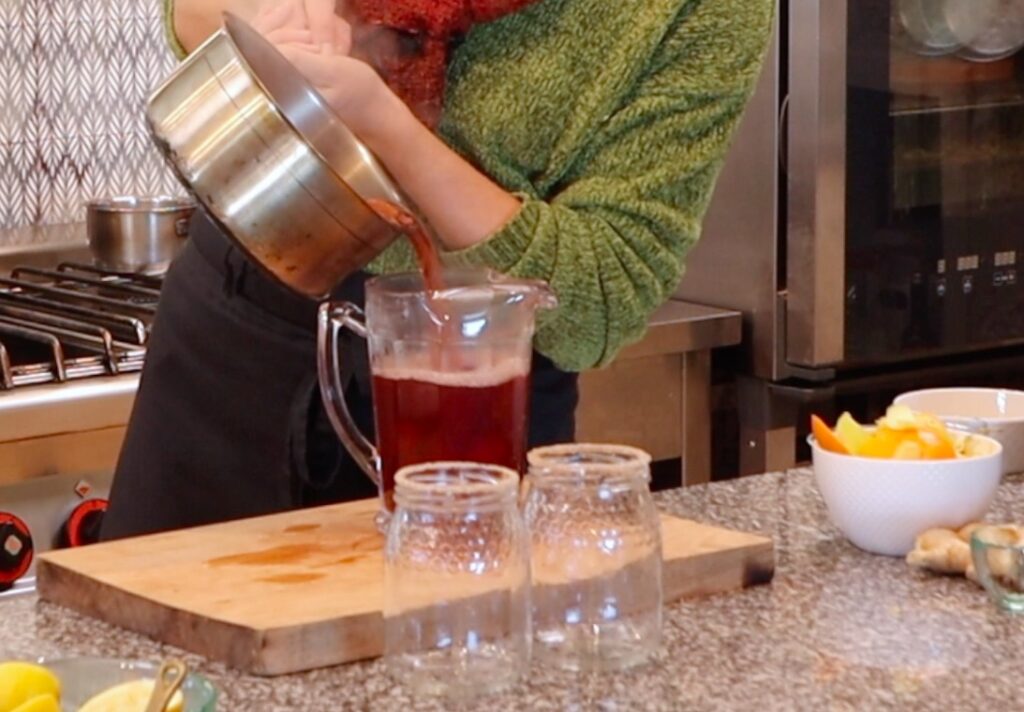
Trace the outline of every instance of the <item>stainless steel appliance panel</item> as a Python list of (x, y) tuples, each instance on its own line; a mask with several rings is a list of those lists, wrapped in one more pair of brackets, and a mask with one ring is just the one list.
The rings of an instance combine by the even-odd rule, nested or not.
[(847, 0), (796, 1), (789, 4), (789, 85), (786, 135), (788, 146), (786, 154), (787, 198), (786, 253), (786, 360), (799, 366), (816, 367), (841, 361), (844, 353), (844, 326), (846, 209), (846, 120)]
[(768, 51), (762, 75), (741, 122), (722, 170), (704, 222), (703, 235), (686, 259), (686, 272), (677, 292), (677, 298), (742, 311), (745, 317), (743, 340), (752, 370), (764, 377), (772, 377), (781, 371), (781, 353), (776, 347), (783, 335), (777, 308), (779, 272), (778, 248), (779, 232), (779, 194), (777, 176), (779, 168), (779, 93), (780, 45), (776, 37)]

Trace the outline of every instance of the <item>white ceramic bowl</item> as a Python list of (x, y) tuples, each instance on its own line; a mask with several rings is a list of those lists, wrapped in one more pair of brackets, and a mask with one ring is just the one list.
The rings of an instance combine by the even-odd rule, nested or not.
[(903, 556), (912, 549), (917, 535), (929, 528), (938, 527), (956, 528), (981, 519), (986, 512), (997, 490), (1002, 474), (1002, 447), (996, 440), (977, 435), (989, 444), (990, 454), (950, 460), (892, 460), (844, 455), (824, 450), (810, 437), (815, 478), (832, 521), (854, 545), (868, 552), (892, 556)]
[(980, 424), (983, 433), (999, 441), (1004, 447), (1004, 473), (1024, 472), (1024, 391), (989, 388), (942, 388), (908, 392), (896, 398), (895, 403), (907, 406), (916, 411), (933, 414), (948, 422), (960, 423), (969, 429)]

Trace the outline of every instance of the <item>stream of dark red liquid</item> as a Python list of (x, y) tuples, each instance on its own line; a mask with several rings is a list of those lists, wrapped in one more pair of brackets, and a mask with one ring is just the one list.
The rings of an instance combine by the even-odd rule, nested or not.
[(498, 375), (471, 368), (464, 361), (459, 319), (454, 317), (440, 294), (446, 286), (439, 253), (425, 228), (417, 218), (402, 207), (384, 200), (371, 200), (370, 206), (382, 219), (407, 236), (414, 248), (426, 288), (426, 308), (430, 310), (437, 338), (430, 341), (427, 369), (418, 368), (414, 359), (392, 373), (373, 370), (373, 392), (376, 429), (382, 467), (382, 494), (386, 509), (394, 510), (394, 480), (396, 471), (403, 466), (429, 461), (452, 460), (485, 462), (520, 470), (525, 458), (529, 377), (518, 372)]
[(445, 288), (440, 257), (436, 247), (422, 223), (411, 212), (392, 202), (380, 199), (372, 199), (368, 201), (371, 208), (386, 222), (405, 235), (413, 246), (428, 292), (439, 292)]
[(426, 305), (437, 328), (438, 340), (430, 344), (430, 356), (433, 368), (442, 369), (446, 363), (450, 367), (457, 367), (460, 361), (457, 348), (447, 348), (449, 344), (455, 344), (458, 336), (458, 324), (452, 319), (441, 299), (434, 297), (446, 288), (442, 263), (437, 249), (425, 227), (417, 217), (404, 208), (392, 202), (380, 199), (369, 199), (368, 204), (381, 218), (407, 237), (413, 246), (426, 289)]

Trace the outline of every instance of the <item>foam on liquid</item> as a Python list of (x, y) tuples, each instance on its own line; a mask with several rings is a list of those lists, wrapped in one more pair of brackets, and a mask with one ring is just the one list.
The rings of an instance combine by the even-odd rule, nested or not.
[(529, 363), (519, 359), (509, 358), (496, 365), (474, 370), (443, 370), (429, 366), (430, 357), (424, 354), (419, 363), (408, 363), (408, 357), (403, 357), (403, 365), (375, 362), (372, 368), (375, 377), (396, 381), (413, 380), (420, 382), (449, 387), (482, 388), (497, 386), (528, 375), (529, 371)]

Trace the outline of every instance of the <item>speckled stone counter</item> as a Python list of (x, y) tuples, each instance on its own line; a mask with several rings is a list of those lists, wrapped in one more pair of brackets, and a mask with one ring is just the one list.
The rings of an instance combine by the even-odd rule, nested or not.
[[(1024, 619), (999, 612), (977, 586), (962, 579), (936, 577), (909, 570), (902, 561), (868, 555), (853, 548), (829, 524), (809, 471), (799, 470), (659, 494), (663, 507), (679, 515), (772, 535), (777, 545), (777, 574), (772, 584), (743, 592), (674, 604), (667, 610), (664, 647), (656, 660), (640, 670), (617, 675), (575, 676), (535, 668), (528, 683), (507, 694), (478, 701), (464, 709), (507, 710), (941, 710), (1024, 710)], [(219, 686), (222, 710), (333, 712), (340, 710), (455, 710), (451, 704), (412, 701), (388, 679), (379, 661), (272, 679), (245, 677), (190, 656), (184, 656)], [(0, 655), (95, 655), (156, 659), (172, 651), (140, 637), (25, 597), (0, 603)], [(1024, 521), (1024, 478), (1013, 477), (1004, 484), (990, 519)]]

